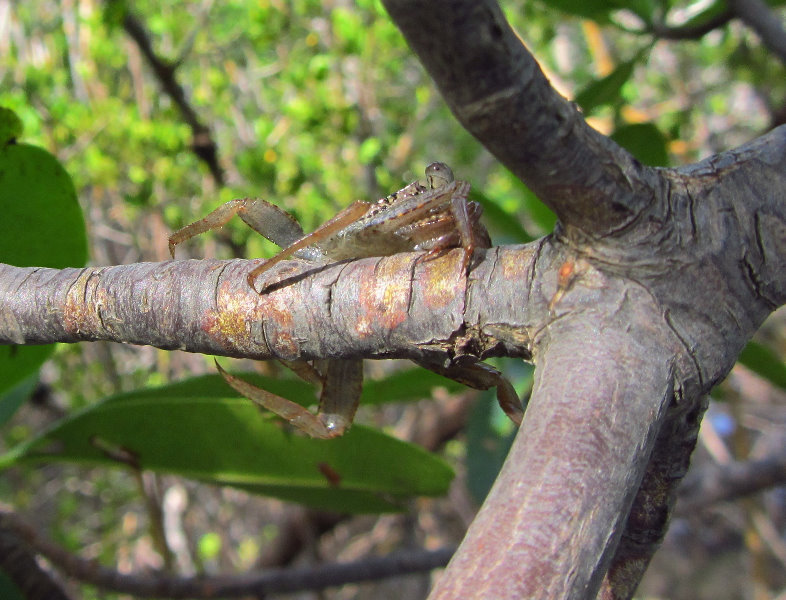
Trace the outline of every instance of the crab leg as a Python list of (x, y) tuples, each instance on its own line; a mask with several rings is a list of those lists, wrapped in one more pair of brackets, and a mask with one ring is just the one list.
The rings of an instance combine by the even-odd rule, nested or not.
[(303, 236), (303, 230), (297, 221), (289, 214), (278, 207), (261, 199), (247, 198), (229, 200), (217, 208), (205, 217), (182, 228), (172, 234), (169, 238), (169, 249), (173, 259), (176, 245), (202, 233), (224, 226), (233, 216), (237, 215), (253, 229), (269, 240), (281, 247), (286, 247)]
[(507, 416), (517, 425), (521, 425), (524, 412), (518, 395), (510, 382), (496, 369), (484, 363), (479, 362), (467, 365), (455, 365), (445, 366), (423, 360), (413, 361), (427, 369), (475, 389), (487, 390), (495, 386), (498, 403)]
[(318, 418), (330, 433), (332, 437), (341, 435), (348, 429), (352, 422), (359, 403), (362, 387), (363, 372), (361, 359), (333, 359), (327, 361), (327, 367), (324, 376), (319, 408)]
[(303, 431), (312, 437), (322, 439), (329, 439), (338, 435), (330, 431), (322, 421), (317, 416), (298, 404), (251, 384), (226, 372), (216, 360), (216, 366), (219, 372), (228, 384), (239, 393), (259, 406), (276, 414), (297, 428)]
[(255, 268), (248, 274), (247, 278), (250, 286), (255, 289), (254, 282), (258, 276), (279, 262), (322, 239), (343, 229), (349, 224), (356, 221), (369, 210), (371, 204), (361, 201), (356, 201), (314, 231), (294, 241), (275, 256)]

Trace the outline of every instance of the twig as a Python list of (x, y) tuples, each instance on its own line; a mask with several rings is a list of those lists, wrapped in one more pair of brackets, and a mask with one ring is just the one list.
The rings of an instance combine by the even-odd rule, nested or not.
[(732, 10), (728, 9), (700, 24), (671, 27), (661, 23), (655, 23), (649, 28), (649, 32), (661, 39), (672, 40), (695, 40), (699, 39), (708, 33), (727, 24), (735, 15)]
[(786, 63), (786, 31), (782, 25), (779, 18), (763, 0), (729, 0), (729, 4), (737, 17), (754, 31), (761, 39), (763, 44), (784, 63)]
[(695, 475), (689, 476), (678, 493), (677, 513), (685, 515), (714, 503), (732, 500), (780, 485), (786, 485), (786, 452), (779, 456), (775, 455), (761, 459), (745, 462), (739, 462), (703, 470)]
[(53, 579), (50, 574), (41, 568), (32, 552), (19, 537), (13, 527), (10, 528), (0, 512), (0, 574), (4, 574), (12, 581), (27, 600), (71, 600)]
[(163, 90), (172, 100), (179, 109), (186, 123), (191, 127), (193, 136), (192, 148), (195, 153), (207, 166), (218, 185), (224, 185), (224, 174), (217, 156), (217, 146), (208, 127), (200, 121), (198, 116), (186, 98), (184, 90), (175, 78), (176, 63), (169, 63), (157, 56), (152, 46), (149, 34), (142, 23), (127, 11), (122, 22), (125, 31), (134, 40), (153, 71)]
[(451, 547), (434, 550), (421, 550), (403, 551), (383, 557), (372, 557), (347, 563), (336, 563), (306, 568), (272, 570), (265, 573), (186, 577), (159, 575), (123, 574), (72, 554), (41, 536), (35, 529), (6, 507), (0, 507), (0, 530), (12, 531), (37, 554), (44, 557), (65, 574), (82, 582), (115, 592), (132, 594), (139, 597), (193, 598), (198, 599), (238, 597), (320, 589), (365, 581), (370, 581), (427, 571), (445, 566), (456, 549)]

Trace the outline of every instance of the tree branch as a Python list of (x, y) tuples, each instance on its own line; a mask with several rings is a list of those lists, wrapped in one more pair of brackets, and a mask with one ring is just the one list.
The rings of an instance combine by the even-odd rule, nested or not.
[(194, 152), (205, 164), (218, 185), (223, 185), (224, 175), (217, 156), (217, 145), (213, 139), (209, 127), (202, 123), (195, 111), (186, 98), (185, 92), (175, 77), (175, 65), (167, 63), (155, 53), (148, 33), (143, 24), (134, 16), (126, 10), (122, 22), (125, 31), (137, 45), (151, 68), (163, 91), (169, 96), (180, 111), (181, 115), (192, 131), (192, 148)]
[[(619, 329), (617, 323), (639, 322), (630, 311), (633, 302), (612, 319), (597, 313), (580, 323), (569, 317), (555, 321), (535, 344), (546, 348), (537, 357), (536, 383), (521, 430), (493, 488), (454, 558), (433, 592), (433, 599), (474, 598), (548, 598), (579, 599), (594, 598), (613, 556), (634, 495), (645, 470), (666, 409), (672, 397), (669, 361), (652, 361), (652, 356), (672, 357), (671, 341), (640, 332), (639, 336)], [(585, 354), (580, 360), (575, 353), (578, 342)]]
[[(34, 528), (7, 509), (0, 507), (0, 531), (11, 531), (20, 538), (37, 554), (44, 557), (64, 573), (82, 582), (119, 593), (132, 594), (137, 597), (196, 598), (202, 599), (253, 596), (263, 597), (267, 594), (317, 590), (353, 583), (376, 580), (429, 571), (444, 566), (455, 549), (401, 551), (384, 557), (372, 557), (348, 563), (336, 563), (304, 568), (278, 569), (256, 574), (179, 577), (160, 574), (154, 575), (126, 574), (96, 565), (95, 561), (79, 558), (53, 543), (42, 538)], [(34, 598), (60, 599), (67, 600), (65, 596), (53, 594), (49, 596), (30, 596)], [(46, 579), (36, 585), (42, 585)]]
[(734, 463), (706, 468), (690, 476), (679, 490), (679, 498), (678, 513), (682, 515), (690, 514), (711, 504), (733, 500), (781, 485), (786, 485), (786, 452), (782, 451), (756, 460)]
[(600, 600), (617, 600), (631, 598), (668, 529), (669, 519), (675, 503), (679, 486), (688, 469), (690, 458), (697, 441), (700, 422), (707, 405), (706, 397), (696, 402), (686, 402), (683, 397), (669, 408), (657, 438), (651, 458), (629, 514), (621, 540), (602, 586), (599, 596)]
[[(506, 307), (502, 290), (512, 295), (533, 275), (530, 267), (539, 245), (491, 249), (469, 278), (463, 272), (462, 249), (431, 260), (414, 253), (317, 267), (307, 262), (290, 261), (256, 280), (261, 288), (272, 285), (286, 274), (276, 290), (261, 296), (250, 287), (246, 278), (256, 261), (176, 261), (83, 269), (36, 269), (0, 265), (0, 343), (33, 344), (105, 340), (209, 354), (258, 359), (282, 359), (405, 357), (427, 361), (437, 356), (447, 359), (470, 354), (527, 356), (526, 339), (516, 332), (532, 317), (526, 304)], [(472, 321), (465, 321), (464, 312), (472, 306)]]
[[(704, 394), (729, 371), (739, 351), (768, 313), (786, 299), (786, 280), (780, 275), (786, 256), (786, 209), (777, 190), (784, 188), (786, 128), (778, 129), (748, 145), (685, 168), (660, 171), (659, 195), (631, 227), (614, 238), (578, 249), (565, 241), (560, 232), (527, 246), (500, 247), (478, 252), (470, 274), (465, 272), (461, 248), (432, 259), (413, 253), (323, 265), (288, 260), (264, 275), (257, 285), (273, 290), (259, 296), (246, 282), (255, 261), (181, 261), (76, 270), (0, 267), (0, 343), (37, 343), (103, 339), (247, 358), (405, 357), (450, 364), (496, 355), (531, 357), (536, 361), (538, 388), (505, 469), (437, 596), (459, 589), (471, 596), (502, 593), (503, 581), (513, 590), (548, 588), (560, 597), (581, 598), (599, 588), (606, 567), (612, 567), (602, 589), (606, 598), (624, 598), (633, 589), (666, 525), (674, 489), (693, 446)], [(562, 541), (547, 547), (550, 559), (544, 565), (545, 539)], [(670, 399), (679, 409), (664, 413)]]
[(735, 16), (755, 31), (767, 48), (784, 63), (786, 63), (786, 30), (781, 24), (780, 19), (763, 0), (727, 0), (730, 6), (735, 14)]
[(704, 22), (694, 25), (689, 25), (673, 27), (660, 23), (653, 24), (649, 31), (655, 36), (661, 39), (672, 40), (694, 40), (699, 39), (708, 33), (725, 25), (735, 17), (734, 11), (729, 8), (716, 15)]
[(26, 600), (70, 600), (59, 584), (52, 579), (51, 575), (39, 565), (33, 553), (24, 541), (20, 537), (17, 530), (6, 521), (0, 511), (0, 573), (4, 574), (15, 584)]
[[(505, 20), (500, 7), (492, 0), (383, 0), (387, 10), (437, 85), (457, 119), (487, 148), (549, 206), (554, 210), (564, 225), (581, 229), (588, 235), (600, 237), (628, 225), (650, 200), (656, 177), (619, 146), (587, 125), (576, 107), (558, 94), (549, 84), (535, 60)], [(440, 35), (434, 35), (433, 23), (440, 26)]]

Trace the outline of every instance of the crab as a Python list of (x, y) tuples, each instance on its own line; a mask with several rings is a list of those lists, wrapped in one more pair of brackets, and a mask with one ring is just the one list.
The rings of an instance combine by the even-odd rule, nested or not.
[[(231, 200), (220, 206), (205, 217), (178, 230), (169, 237), (169, 248), (173, 259), (177, 245), (195, 236), (223, 226), (234, 216), (238, 216), (253, 229), (283, 249), (278, 254), (251, 270), (248, 275), (248, 284), (260, 294), (268, 293), (268, 287), (257, 291), (255, 283), (260, 275), (287, 258), (294, 257), (323, 265), (343, 260), (392, 255), (408, 251), (427, 251), (421, 260), (428, 260), (447, 249), (463, 248), (463, 269), (468, 270), (475, 248), (490, 248), (490, 238), (480, 219), (482, 208), (478, 203), (468, 200), (469, 183), (455, 180), (451, 169), (444, 163), (434, 162), (425, 169), (426, 183), (415, 181), (396, 192), (375, 202), (356, 201), (310, 234), (305, 234), (295, 218), (266, 200), (247, 198)], [(217, 369), (231, 387), (263, 408), (276, 414), (313, 438), (327, 439), (340, 436), (350, 427), (358, 405), (362, 383), (362, 359), (326, 359), (311, 362), (281, 361), (306, 381), (322, 385), (318, 412), (314, 414), (298, 404), (266, 391), (224, 371), (216, 361)], [(481, 362), (465, 365), (446, 365), (417, 360), (417, 364), (477, 389), (496, 387), (498, 401), (504, 411), (516, 424), (520, 424), (523, 413), (520, 401), (511, 384), (495, 369)]]

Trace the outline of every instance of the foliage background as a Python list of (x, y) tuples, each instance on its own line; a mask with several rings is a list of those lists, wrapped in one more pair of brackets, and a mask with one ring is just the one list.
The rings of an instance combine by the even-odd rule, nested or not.
[[(354, 199), (377, 198), (421, 175), (423, 166), (434, 160), (446, 161), (484, 203), (494, 243), (523, 242), (549, 232), (554, 218), (457, 123), (377, 0), (293, 0), (169, 2), (74, 0), (0, 1), (0, 105), (13, 109), (24, 123), (23, 141), (49, 149), (72, 176), (87, 225), (91, 265), (168, 260), (167, 234), (233, 197), (259, 196), (287, 208), (309, 231)], [(659, 41), (645, 31), (651, 23), (696, 24), (718, 13), (724, 2), (639, 1), (620, 11), (612, 2), (503, 2), (506, 13), (553, 83), (566, 97), (575, 98), (595, 127), (617, 139), (649, 164), (682, 164), (744, 142), (782, 121), (786, 92), (783, 68), (742, 24), (733, 22), (693, 41)], [(405, 514), (345, 520), (320, 538), (314, 514), (236, 491), (202, 486), (171, 476), (144, 482), (160, 490), (166, 514), (177, 521), (168, 532), (179, 572), (237, 570), (262, 566), (287, 532), (284, 523), (302, 522), (314, 539), (293, 560), (308, 562), (324, 557), (346, 559), (413, 543), (426, 547), (458, 541), (505, 451), (510, 428), (500, 416), (478, 403), (470, 429), (440, 447), (460, 474), (446, 500), (416, 500)], [(50, 465), (12, 469), (0, 482), (0, 496), (33, 516), (49, 535), (72, 550), (127, 570), (160, 565), (136, 479), (126, 472)], [(748, 598), (750, 589), (779, 589), (786, 581), (773, 574), (786, 559), (763, 542), (751, 515), (784, 511), (773, 522), (784, 549), (785, 493), (780, 489), (744, 508), (722, 507), (675, 521), (671, 536), (690, 549), (682, 554), (667, 542), (642, 590), (670, 598)], [(204, 356), (96, 343), (59, 347), (41, 371), (34, 398), (1, 431), (6, 449), (29, 438), (53, 420), (105, 397), (213, 371)], [(759, 354), (733, 373), (710, 412), (696, 461), (748, 458), (776, 424), (785, 429), (781, 355), (786, 346), (781, 317), (775, 316), (762, 331), (761, 339), (776, 357), (766, 369)], [(122, 27), (127, 9), (148, 29), (156, 54), (176, 64), (176, 76), (199, 119), (210, 129), (226, 179), (222, 186), (192, 150), (192, 131)], [(187, 244), (178, 257), (259, 256), (275, 249), (238, 222)], [(412, 438), (434, 402), (406, 408), (392, 407), (361, 413), (361, 419)], [(427, 580), (386, 584), (394, 595), (422, 596)], [(501, 363), (522, 392), (526, 390), (531, 372), (510, 360)], [(330, 597), (384, 597), (386, 587), (357, 586)], [(466, 401), (439, 388), (431, 395), (456, 404)], [(386, 375), (389, 366), (369, 364), (371, 378)]]

